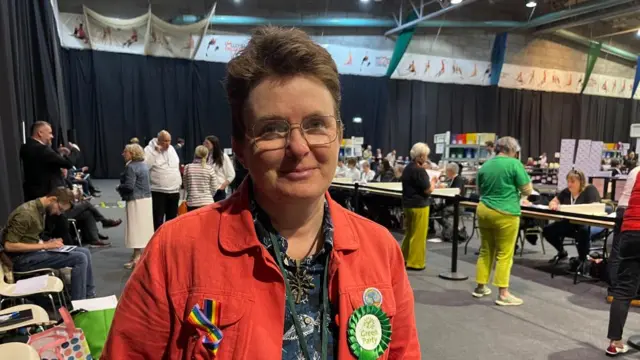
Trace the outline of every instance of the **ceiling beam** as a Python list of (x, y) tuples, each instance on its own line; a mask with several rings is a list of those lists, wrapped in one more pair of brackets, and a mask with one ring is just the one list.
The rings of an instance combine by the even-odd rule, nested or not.
[(541, 28), (535, 31), (533, 35), (543, 35), (552, 33), (556, 31), (586, 25), (599, 21), (615, 19), (619, 17), (631, 15), (640, 12), (640, 5), (635, 5), (630, 7), (626, 6), (597, 14), (584, 18), (571, 20), (551, 26)]
[(640, 30), (640, 27), (634, 27), (636, 28), (629, 29), (611, 33), (595, 36), (594, 39), (600, 39), (604, 38), (617, 36), (626, 34), (636, 32)]
[[(633, 53), (620, 48), (603, 43), (601, 50), (606, 53), (607, 53), (628, 61), (633, 62), (637, 61), (638, 54)], [(566, 30), (559, 30), (552, 35), (558, 36), (567, 40), (581, 44), (585, 46), (589, 46), (597, 42), (591, 39), (585, 37)]]
[(389, 36), (400, 32), (405, 29), (414, 27), (420, 23), (427, 20), (435, 18), (446, 13), (457, 9), (469, 4), (476, 2), (478, 0), (466, 0), (459, 4), (451, 5), (447, 7), (418, 18), (412, 21), (410, 21), (385, 32), (385, 36)]
[(572, 17), (586, 14), (610, 8), (616, 6), (625, 4), (634, 1), (632, 0), (593, 0), (571, 8), (543, 15), (535, 18), (516, 30), (529, 29), (549, 24)]

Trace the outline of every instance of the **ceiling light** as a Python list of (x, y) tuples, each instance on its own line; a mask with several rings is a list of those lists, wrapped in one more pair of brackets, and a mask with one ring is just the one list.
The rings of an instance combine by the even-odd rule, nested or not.
[(534, 0), (526, 0), (526, 7), (531, 8), (532, 8), (537, 6), (537, 2)]
[(353, 119), (353, 123), (362, 123), (362, 118), (360, 117), (354, 117)]
[(454, 4), (459, 4), (463, 1), (461, 0), (451, 0), (451, 2), (450, 0), (451, 4), (456, 5)]
[(367, 3), (370, 1), (368, 0), (360, 0), (361, 3)]

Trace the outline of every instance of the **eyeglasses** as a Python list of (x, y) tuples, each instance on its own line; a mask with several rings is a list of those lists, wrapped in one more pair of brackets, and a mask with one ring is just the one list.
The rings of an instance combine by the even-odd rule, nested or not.
[(276, 119), (261, 121), (254, 124), (252, 129), (251, 136), (248, 136), (260, 150), (276, 150), (285, 148), (289, 141), (291, 133), (295, 128), (300, 128), (302, 134), (309, 146), (318, 146), (330, 144), (336, 140), (341, 129), (341, 121), (332, 115), (316, 115), (306, 118), (299, 124), (290, 124), (287, 120), (281, 119)]

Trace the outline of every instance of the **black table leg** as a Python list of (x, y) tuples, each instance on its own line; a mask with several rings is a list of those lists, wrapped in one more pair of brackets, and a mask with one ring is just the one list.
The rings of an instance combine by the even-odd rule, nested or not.
[(444, 272), (439, 274), (439, 277), (449, 280), (462, 281), (468, 279), (468, 276), (458, 272), (457, 269), (457, 265), (459, 233), (458, 229), (459, 225), (459, 207), (460, 197), (456, 195), (454, 202), (453, 236), (452, 243), (451, 272)]

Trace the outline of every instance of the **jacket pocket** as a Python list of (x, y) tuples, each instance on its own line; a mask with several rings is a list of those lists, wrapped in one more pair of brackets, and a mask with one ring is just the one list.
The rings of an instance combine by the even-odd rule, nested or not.
[(214, 357), (205, 347), (202, 342), (205, 332), (199, 329), (188, 321), (192, 309), (197, 303), (202, 309), (205, 299), (215, 300), (220, 303), (220, 313), (219, 320), (216, 325), (222, 331), (222, 339), (215, 358), (217, 360), (243, 358), (250, 337), (251, 325), (250, 313), (253, 308), (253, 301), (242, 294), (210, 291), (192, 291), (176, 298), (177, 309), (185, 309), (180, 320), (183, 335), (188, 339), (183, 360), (196, 360), (213, 359)]

